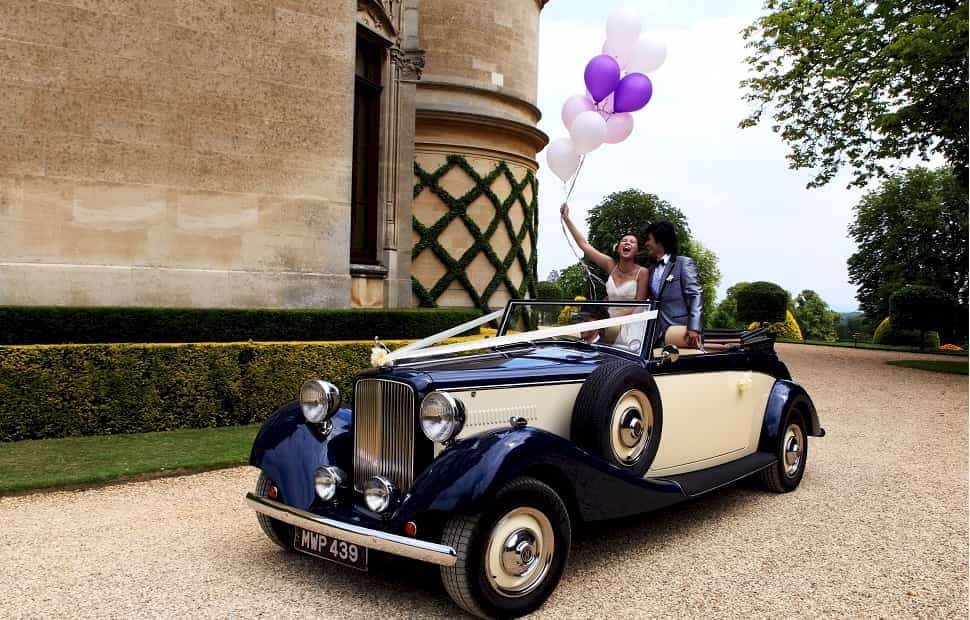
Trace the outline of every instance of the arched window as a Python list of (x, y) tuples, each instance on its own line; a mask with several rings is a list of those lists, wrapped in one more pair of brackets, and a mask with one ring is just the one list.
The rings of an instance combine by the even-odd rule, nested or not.
[(383, 65), (386, 52), (385, 47), (359, 27), (357, 31), (352, 186), (351, 238), (351, 263), (364, 264), (378, 264), (378, 184), (380, 145), (381, 100)]

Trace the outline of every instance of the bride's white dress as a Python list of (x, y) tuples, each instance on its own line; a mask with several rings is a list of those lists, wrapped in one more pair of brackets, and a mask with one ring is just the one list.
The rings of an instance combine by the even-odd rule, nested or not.
[[(638, 271), (632, 280), (619, 285), (614, 281), (613, 272), (609, 275), (606, 284), (607, 299), (611, 301), (636, 301)], [(614, 346), (620, 346), (638, 351), (643, 341), (646, 324), (638, 322), (621, 326), (619, 334), (614, 342)], [(611, 308), (607, 309), (611, 318), (626, 312), (626, 308)]]

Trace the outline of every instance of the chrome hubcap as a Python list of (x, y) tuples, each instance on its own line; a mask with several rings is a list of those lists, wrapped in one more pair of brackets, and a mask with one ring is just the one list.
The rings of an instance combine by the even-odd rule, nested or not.
[(804, 447), (804, 435), (801, 427), (796, 424), (792, 424), (787, 428), (783, 443), (783, 455), (785, 472), (788, 477), (792, 477), (796, 475), (799, 469), (802, 460)]
[(534, 565), (538, 558), (535, 538), (532, 532), (525, 529), (519, 529), (514, 532), (504, 541), (502, 555), (502, 567), (509, 575), (522, 576)]
[(653, 411), (649, 400), (645, 394), (639, 390), (630, 390), (621, 395), (614, 407), (611, 426), (611, 445), (618, 462), (625, 464), (632, 464), (640, 457), (649, 442), (653, 427)]
[(542, 582), (550, 568), (555, 548), (555, 540), (550, 520), (540, 511), (530, 507), (520, 507), (507, 512), (496, 524), (492, 530), (485, 555), (485, 570), (488, 583), (500, 595), (513, 598), (523, 596), (536, 589)]

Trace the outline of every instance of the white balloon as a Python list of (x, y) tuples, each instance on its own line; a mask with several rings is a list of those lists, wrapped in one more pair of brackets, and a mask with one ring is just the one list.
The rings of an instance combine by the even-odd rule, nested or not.
[(578, 168), (580, 161), (580, 157), (575, 148), (570, 138), (566, 137), (561, 137), (551, 142), (547, 149), (546, 156), (547, 162), (550, 168), (564, 183), (571, 178)]
[(641, 38), (636, 44), (627, 58), (627, 63), (625, 67), (628, 73), (641, 73), (646, 74), (654, 72), (664, 63), (667, 54), (667, 50), (666, 46), (663, 42), (645, 38)]
[(620, 8), (611, 13), (608, 19), (606, 28), (607, 40), (609, 42), (611, 49), (621, 49), (625, 46), (630, 46), (634, 44), (639, 37), (641, 28), (641, 23), (639, 14), (631, 9), (625, 8)]
[(604, 119), (598, 111), (587, 111), (578, 115), (570, 128), (570, 132), (573, 145), (578, 154), (587, 154), (602, 145), (605, 139), (607, 127)]
[(626, 64), (632, 53), (634, 48), (634, 44), (625, 42), (621, 44), (606, 40), (602, 48), (602, 53), (609, 55), (616, 59), (621, 68), (622, 69)]

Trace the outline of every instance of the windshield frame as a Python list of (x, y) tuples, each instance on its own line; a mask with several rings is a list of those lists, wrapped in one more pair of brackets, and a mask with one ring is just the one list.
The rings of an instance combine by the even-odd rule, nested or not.
[[(593, 306), (616, 307), (636, 307), (646, 311), (659, 309), (659, 303), (651, 300), (618, 301), (600, 300), (590, 301), (568, 300), (550, 300), (510, 299), (506, 304), (505, 310), (499, 325), (496, 336), (500, 337), (506, 335), (512, 315), (516, 307), (523, 306)], [(598, 347), (648, 360), (653, 358), (653, 344), (656, 340), (656, 335), (658, 320), (654, 318), (648, 320), (646, 331), (649, 335), (649, 339), (643, 344), (639, 353), (634, 352), (627, 348), (616, 347), (609, 344), (595, 343), (589, 346)], [(534, 333), (538, 336), (534, 340), (541, 340), (541, 330), (537, 330), (528, 333)]]

